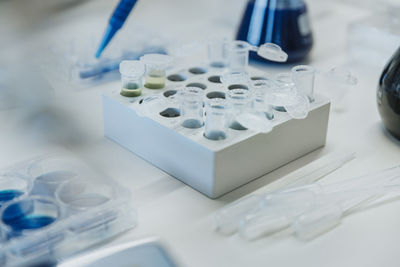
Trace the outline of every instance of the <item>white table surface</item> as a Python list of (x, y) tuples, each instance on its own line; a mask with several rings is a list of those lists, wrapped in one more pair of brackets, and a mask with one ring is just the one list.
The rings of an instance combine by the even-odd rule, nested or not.
[[(211, 200), (104, 137), (102, 128), (101, 93), (119, 87), (119, 82), (108, 83), (82, 92), (52, 83), (56, 93), (54, 101), (64, 113), (65, 117), (71, 121), (79, 141), (71, 143), (69, 139), (46, 139), (38, 128), (26, 126), (16, 110), (0, 111), (0, 165), (4, 166), (32, 156), (55, 150), (68, 150), (85, 159), (130, 190), (139, 218), (138, 226), (103, 246), (109, 246), (150, 236), (159, 236), (183, 266), (378, 266), (399, 266), (398, 254), (400, 235), (400, 201), (392, 203), (345, 218), (338, 227), (310, 242), (300, 241), (291, 236), (279, 236), (264, 238), (254, 242), (247, 242), (235, 235), (228, 237), (216, 233), (212, 214), (224, 205), (248, 194), (272, 190), (305, 173), (311, 167), (306, 165), (317, 166), (323, 163), (330, 155), (348, 150), (357, 151), (357, 158), (325, 179), (332, 180), (344, 179), (397, 165), (400, 161), (400, 142), (392, 138), (384, 131), (377, 112), (375, 94), (381, 66), (361, 66), (349, 61), (346, 52), (346, 28), (349, 23), (365, 15), (370, 11), (327, 1), (314, 1), (310, 7), (315, 40), (315, 45), (308, 63), (322, 69), (328, 69), (334, 66), (344, 66), (352, 70), (359, 80), (359, 84), (348, 93), (348, 108), (343, 112), (331, 112), (327, 142), (324, 148), (307, 155), (216, 200)], [(244, 1), (229, 1), (148, 0), (139, 2), (125, 30), (133, 20), (147, 25), (153, 30), (167, 33), (183, 41), (202, 38), (213, 33), (233, 35)], [(73, 32), (79, 32), (83, 38), (87, 32), (102, 32), (109, 14), (117, 1), (87, 1), (63, 11), (53, 7), (36, 15), (21, 17), (30, 8), (16, 8), (8, 1), (0, 3), (0, 7), (10, 11), (7, 15), (14, 19), (17, 32), (25, 32), (33, 47), (40, 46)], [(259, 66), (272, 73), (289, 70), (290, 66)], [(7, 41), (9, 52), (19, 46), (11, 34)]]

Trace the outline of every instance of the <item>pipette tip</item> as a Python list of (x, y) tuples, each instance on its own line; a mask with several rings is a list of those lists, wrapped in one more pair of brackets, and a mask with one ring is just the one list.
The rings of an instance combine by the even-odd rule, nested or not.
[(97, 59), (100, 58), (101, 55), (103, 51), (111, 40), (117, 31), (117, 29), (116, 29), (110, 25), (109, 25), (106, 30), (104, 34), (103, 38), (95, 55), (95, 56)]

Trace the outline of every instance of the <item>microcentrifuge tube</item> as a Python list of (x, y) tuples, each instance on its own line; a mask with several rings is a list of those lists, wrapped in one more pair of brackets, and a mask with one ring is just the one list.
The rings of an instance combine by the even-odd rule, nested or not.
[(146, 68), (145, 77), (145, 87), (151, 89), (161, 89), (165, 87), (166, 77), (166, 69), (172, 65), (173, 60), (171, 56), (160, 54), (147, 54), (141, 57), (140, 56), (140, 61), (144, 63)]
[(205, 129), (204, 136), (211, 140), (222, 140), (227, 138), (228, 118), (228, 109), (227, 100), (220, 98), (214, 98), (206, 100), (205, 107), (206, 114), (205, 121)]
[(264, 100), (266, 100), (266, 96), (267, 94), (271, 94), (275, 86), (276, 86), (274, 82), (270, 80), (255, 80), (257, 81), (252, 81), (251, 86), (253, 93), (253, 102), (252, 106), (253, 110), (258, 112), (262, 112), (266, 115), (268, 119), (273, 119), (274, 115), (272, 105), (271, 105)]
[(120, 63), (120, 71), (121, 75), (122, 87), (120, 94), (127, 97), (136, 97), (141, 95), (143, 83), (142, 82), (142, 78), (145, 72), (145, 68), (142, 62), (135, 60), (127, 60)]
[(185, 87), (182, 91), (180, 97), (180, 109), (181, 125), (186, 128), (194, 129), (202, 127), (204, 123), (203, 120), (203, 90), (197, 87)]
[(214, 68), (223, 68), (227, 67), (228, 63), (228, 48), (229, 42), (227, 38), (225, 37), (220, 37), (215, 36), (208, 38), (207, 43), (208, 53), (209, 65)]
[(233, 41), (229, 43), (228, 47), (229, 69), (232, 71), (244, 71), (246, 70), (248, 66), (249, 56), (249, 50), (250, 46), (247, 42), (243, 41)]
[(229, 127), (235, 130), (246, 130), (247, 128), (239, 123), (236, 119), (236, 115), (237, 116), (245, 111), (249, 108), (251, 103), (251, 99), (249, 90), (245, 89), (230, 89), (227, 94), (229, 104), (231, 111), (231, 115), (229, 121)]
[(311, 102), (314, 101), (314, 83), (316, 70), (312, 66), (304, 65), (300, 65), (292, 68), (292, 78), (296, 88), (298, 92), (299, 93), (308, 97)]

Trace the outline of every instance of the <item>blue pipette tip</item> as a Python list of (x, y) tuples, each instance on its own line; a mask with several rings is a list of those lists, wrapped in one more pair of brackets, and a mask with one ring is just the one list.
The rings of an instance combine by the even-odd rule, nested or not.
[(104, 34), (103, 38), (97, 51), (95, 55), (96, 58), (100, 58), (101, 55), (103, 51), (111, 40), (117, 31), (118, 29), (110, 25), (109, 25), (106, 30)]

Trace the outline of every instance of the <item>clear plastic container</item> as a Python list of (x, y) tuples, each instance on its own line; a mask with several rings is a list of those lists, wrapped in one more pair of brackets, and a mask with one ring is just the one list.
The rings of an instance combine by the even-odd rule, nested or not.
[(166, 69), (171, 66), (173, 62), (173, 58), (171, 56), (160, 54), (147, 54), (141, 57), (140, 56), (140, 61), (144, 63), (146, 68), (145, 77), (145, 87), (151, 89), (161, 89), (165, 87), (166, 77)]
[(312, 66), (304, 65), (299, 65), (292, 68), (292, 78), (296, 88), (298, 92), (299, 93), (308, 97), (308, 98), (311, 102), (314, 101), (314, 83), (316, 70)]
[(228, 90), (237, 89), (249, 89), (250, 78), (248, 73), (245, 71), (230, 71), (232, 72), (227, 72), (222, 75), (220, 79), (221, 79), (221, 81)]
[(249, 45), (247, 42), (241, 41), (234, 41), (229, 44), (228, 48), (229, 62), (229, 69), (232, 71), (244, 71), (246, 70), (248, 66), (249, 56)]
[(25, 235), (29, 235), (34, 231), (45, 228), (54, 223), (61, 218), (61, 211), (59, 207), (53, 199), (46, 197), (34, 196), (13, 201), (8, 203), (3, 206), (0, 212), (2, 235), (4, 239), (8, 239), (19, 236)]
[(203, 118), (203, 90), (199, 88), (195, 87), (186, 87), (181, 91), (180, 107), (181, 125), (186, 128), (194, 129), (202, 127), (204, 123)]
[(227, 67), (228, 63), (228, 45), (229, 43), (227, 38), (214, 36), (209, 38), (207, 43), (208, 53), (209, 65), (214, 68), (223, 68)]
[[(70, 228), (71, 231), (77, 233), (103, 225), (113, 221), (117, 219), (118, 213), (112, 210), (107, 210), (107, 206), (118, 197), (115, 188), (110, 184), (91, 178), (85, 178), (84, 181), (79, 181), (75, 180), (67, 182), (60, 186), (56, 192), (56, 197), (57, 201), (61, 206), (67, 216), (79, 216), (80, 213), (94, 209), (101, 210), (100, 216), (93, 217), (81, 218), (79, 222), (71, 227)], [(105, 211), (102, 211), (103, 207), (105, 207)]]
[[(146, 53), (166, 53), (167, 47), (169, 42), (169, 38), (164, 38), (162, 34), (153, 31), (144, 25), (134, 23), (129, 25), (129, 31), (125, 31), (123, 34), (117, 34), (114, 41), (102, 54), (101, 58), (97, 59), (93, 56), (93, 52), (98, 48), (99, 36), (99, 32), (95, 31), (84, 36), (77, 34), (73, 31), (69, 33), (65, 32), (54, 42), (46, 46), (43, 52), (46, 56), (40, 58), (41, 62), (40, 67), (43, 68), (44, 75), (49, 78), (50, 82), (63, 83), (70, 85), (69, 88), (76, 90), (85, 89), (89, 87), (121, 79), (118, 68), (122, 60), (137, 60)], [(91, 18), (87, 17), (87, 22), (94, 25), (98, 22), (96, 17)], [(92, 18), (94, 21), (89, 22)]]
[(5, 172), (0, 174), (0, 208), (4, 202), (5, 203), (19, 197), (29, 194), (32, 188), (32, 184), (30, 180), (20, 174), (13, 172)]
[(141, 95), (142, 91), (143, 83), (142, 79), (145, 72), (145, 67), (142, 62), (138, 61), (131, 60), (129, 61), (122, 61), (119, 68), (121, 75), (122, 86), (120, 94), (127, 97), (136, 97)]
[[(92, 170), (75, 157), (53, 154), (18, 163), (4, 170), (9, 176), (0, 176), (0, 190), (18, 190), (19, 197), (1, 203), (0, 214), (0, 266), (25, 266), (49, 261), (54, 264), (57, 260), (75, 255), (92, 246), (105, 241), (135, 226), (137, 221), (136, 214), (131, 204), (128, 192), (110, 179)], [(35, 181), (35, 191), (29, 190)], [(23, 175), (27, 172), (31, 175)], [(79, 176), (79, 180), (74, 178)]]
[(284, 104), (286, 101), (287, 96), (293, 93), (295, 89), (295, 85), (292, 79), (292, 77), (290, 73), (281, 73), (277, 74), (275, 78), (277, 86), (274, 96), (275, 96), (276, 103), (270, 103), (274, 106), (273, 108), (278, 111), (282, 112), (286, 112), (286, 109), (284, 108)]
[(73, 180), (65, 183), (59, 187), (55, 194), (57, 199), (62, 205), (67, 213), (68, 214), (73, 214), (77, 212), (81, 212), (94, 207), (98, 207), (110, 201), (116, 197), (116, 193), (114, 189), (109, 185), (104, 183), (98, 182), (94, 179), (89, 179), (85, 178), (81, 181)]
[(220, 98), (215, 98), (211, 99), (207, 99), (205, 106), (206, 115), (204, 136), (211, 140), (222, 140), (227, 138), (228, 120), (228, 111), (227, 100)]
[(227, 94), (230, 108), (231, 110), (231, 115), (229, 121), (229, 126), (231, 129), (238, 130), (247, 130), (247, 128), (242, 125), (238, 122), (237, 121), (235, 117), (249, 108), (251, 104), (251, 96), (249, 90), (245, 89), (231, 89), (233, 90), (229, 90)]
[(76, 178), (78, 173), (82, 173), (87, 171), (83, 165), (79, 162), (71, 158), (65, 157), (51, 156), (36, 160), (35, 160), (28, 166), (27, 171), (27, 175), (33, 180), (33, 185), (32, 194), (44, 195), (53, 196), (55, 191), (59, 185), (66, 181)]
[(272, 91), (276, 86), (276, 85), (273, 81), (269, 80), (257, 80), (252, 82), (252, 86), (251, 86), (253, 94), (253, 101), (252, 106), (254, 111), (256, 112), (260, 112), (264, 113), (267, 117), (267, 118), (272, 120), (274, 118), (273, 107), (268, 102), (267, 104), (266, 97), (268, 93), (269, 95)]
[(335, 111), (343, 111), (347, 109), (350, 105), (346, 96), (349, 92), (358, 82), (356, 77), (352, 75), (350, 71), (346, 69), (338, 67), (335, 67), (325, 74), (325, 78), (324, 80), (326, 85), (323, 91), (327, 97), (328, 96)]

